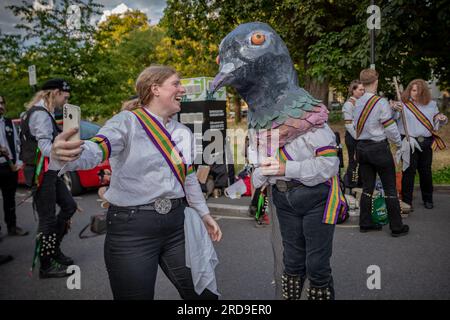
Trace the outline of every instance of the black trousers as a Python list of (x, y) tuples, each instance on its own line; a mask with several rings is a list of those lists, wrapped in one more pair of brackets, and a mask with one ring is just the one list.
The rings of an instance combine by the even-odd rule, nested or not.
[[(360, 173), (360, 169), (358, 167), (358, 172), (356, 172), (358, 165), (356, 156), (356, 152), (357, 140), (356, 141), (347, 130), (345, 133), (345, 143), (347, 148), (348, 156), (349, 161), (344, 180), (345, 186), (350, 188), (360, 186), (362, 185), (361, 177)], [(353, 179), (356, 174), (358, 177), (357, 179)]]
[(114, 299), (152, 300), (154, 296), (154, 288), (159, 265), (169, 279), (174, 285), (183, 299), (193, 300), (198, 299), (211, 299), (215, 300), (219, 297), (206, 289), (200, 296), (195, 292), (191, 272), (185, 261), (184, 205), (180, 205), (167, 214), (163, 215), (151, 210), (136, 210), (112, 206), (108, 209), (107, 218), (107, 232), (105, 240), (104, 256)]
[(273, 200), (276, 208), (284, 250), (283, 255), (284, 271), (290, 275), (307, 276), (312, 286), (317, 287), (333, 287), (332, 271), (330, 263), (335, 225), (330, 224), (326, 224), (322, 222), (329, 190), (329, 187), (323, 183), (312, 187), (309, 187), (301, 185), (285, 192), (280, 192), (277, 187), (273, 187)]
[(4, 220), (6, 224), (8, 229), (16, 227), (16, 212), (15, 207), (16, 205), (15, 200), (15, 196), (17, 188), (18, 182), (18, 173), (11, 170), (8, 164), (0, 164), (0, 188), (2, 192), (3, 202), (4, 216)]
[(431, 171), (433, 152), (432, 147), (433, 137), (428, 137), (423, 142), (419, 142), (422, 152), (416, 149), (410, 156), (410, 166), (403, 172), (402, 179), (402, 200), (406, 203), (412, 205), (413, 196), (414, 182), (416, 171), (419, 173), (420, 186), (423, 202), (433, 202), (433, 194), (432, 171)]
[(363, 187), (363, 192), (360, 203), (360, 227), (367, 227), (373, 226), (371, 215), (371, 211), (372, 195), (374, 190), (376, 179), (378, 173), (382, 183), (386, 198), (386, 205), (390, 223), (390, 229), (396, 231), (401, 229), (403, 225), (400, 213), (400, 203), (397, 195), (396, 184), (395, 164), (387, 141), (377, 142), (366, 140), (359, 140), (357, 146), (357, 156), (361, 171)]
[[(61, 178), (57, 176), (57, 171), (47, 171), (44, 175), (42, 184), (34, 195), (34, 204), (39, 216), (39, 221), (38, 232), (41, 232), (45, 234), (54, 233), (60, 233), (59, 226), (64, 227), (76, 211), (77, 205), (68, 189)], [(60, 207), (60, 211), (58, 215), (56, 215), (56, 203)]]

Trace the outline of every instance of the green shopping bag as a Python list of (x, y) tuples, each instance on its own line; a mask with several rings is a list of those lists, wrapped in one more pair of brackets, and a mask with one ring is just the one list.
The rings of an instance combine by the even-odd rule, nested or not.
[(379, 194), (373, 198), (372, 207), (372, 213), (371, 211), (372, 221), (376, 224), (381, 225), (385, 225), (389, 223), (389, 221), (386, 207), (386, 203), (384, 197), (380, 194)]

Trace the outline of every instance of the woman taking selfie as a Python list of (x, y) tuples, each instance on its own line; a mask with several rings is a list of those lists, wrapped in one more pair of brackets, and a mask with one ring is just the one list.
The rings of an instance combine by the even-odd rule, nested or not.
[(176, 113), (180, 111), (181, 99), (185, 92), (177, 73), (172, 67), (155, 65), (147, 68), (139, 75), (136, 83), (137, 99), (127, 104), (127, 108), (108, 121), (91, 141), (66, 141), (75, 131), (64, 132), (56, 140), (52, 150), (52, 160), (66, 170), (91, 168), (109, 158), (112, 170), (110, 186), (103, 197), (110, 203), (107, 215), (107, 232), (105, 242), (105, 261), (113, 294), (115, 299), (153, 299), (156, 276), (159, 265), (169, 279), (175, 286), (183, 299), (217, 299), (217, 294), (207, 289), (199, 293), (195, 291), (190, 269), (186, 265), (185, 252), (184, 213), (186, 205), (192, 207), (201, 218), (212, 240), (218, 242), (221, 238), (221, 230), (209, 213), (196, 176), (191, 168), (194, 154), (193, 134), (188, 128), (171, 118)]

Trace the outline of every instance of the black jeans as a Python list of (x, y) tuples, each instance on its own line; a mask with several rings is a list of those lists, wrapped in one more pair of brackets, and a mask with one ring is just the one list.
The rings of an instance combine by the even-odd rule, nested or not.
[[(39, 218), (39, 223), (38, 232), (42, 232), (44, 234), (54, 233), (58, 232), (58, 225), (62, 225), (71, 219), (77, 208), (77, 205), (68, 189), (61, 178), (57, 176), (57, 171), (47, 171), (44, 175), (42, 184), (34, 195), (34, 202)], [(56, 203), (60, 207), (60, 211), (58, 215), (56, 215)]]
[(369, 227), (374, 226), (371, 215), (371, 210), (372, 196), (375, 186), (377, 173), (381, 180), (386, 199), (386, 205), (390, 223), (390, 229), (396, 231), (401, 229), (403, 225), (400, 213), (400, 203), (397, 195), (396, 184), (395, 164), (387, 141), (377, 142), (365, 140), (359, 140), (357, 146), (357, 153), (358, 161), (360, 166), (363, 186), (363, 192), (360, 203), (360, 227)]
[[(356, 172), (358, 164), (356, 157), (356, 151), (357, 141), (352, 137), (347, 130), (345, 133), (345, 143), (347, 148), (349, 161), (344, 180), (346, 187), (358, 187), (362, 185), (360, 173), (360, 167), (357, 173)], [(358, 178), (356, 179), (353, 178), (356, 173)]]
[(285, 272), (291, 275), (307, 276), (312, 286), (317, 287), (333, 287), (332, 273), (330, 262), (335, 225), (325, 224), (322, 222), (329, 189), (328, 185), (320, 184), (313, 187), (299, 186), (285, 192), (281, 192), (275, 187), (273, 187), (273, 198), (276, 209), (279, 222), (284, 250), (283, 255), (283, 259)]
[(18, 183), (18, 173), (11, 170), (8, 164), (0, 164), (0, 188), (2, 192), (3, 202), (4, 216), (4, 220), (6, 224), (8, 229), (16, 227), (16, 212), (15, 207), (16, 205), (15, 200), (15, 196)]
[(413, 199), (414, 179), (417, 170), (419, 172), (420, 186), (423, 202), (433, 202), (433, 191), (432, 172), (431, 170), (433, 154), (432, 146), (433, 138), (429, 137), (419, 144), (422, 150), (422, 152), (416, 149), (410, 156), (410, 166), (403, 172), (402, 179), (402, 200), (406, 203), (411, 205)]
[(185, 261), (184, 205), (181, 205), (167, 214), (163, 215), (150, 210), (134, 210), (112, 206), (107, 212), (107, 232), (105, 242), (104, 256), (114, 299), (153, 299), (155, 283), (159, 264), (165, 274), (177, 289), (181, 297), (188, 300), (201, 299), (217, 299), (218, 297), (207, 289), (200, 295), (195, 293), (191, 272)]

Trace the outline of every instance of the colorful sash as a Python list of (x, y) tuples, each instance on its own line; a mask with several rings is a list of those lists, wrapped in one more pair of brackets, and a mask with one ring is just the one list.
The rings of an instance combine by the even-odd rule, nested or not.
[(194, 172), (193, 165), (187, 166), (183, 156), (176, 146), (176, 144), (172, 141), (170, 133), (161, 125), (159, 121), (143, 108), (140, 108), (133, 111), (145, 132), (163, 156), (172, 171), (184, 190), (184, 184), (186, 176)]
[(373, 95), (366, 103), (358, 119), (356, 129), (356, 134), (357, 138), (360, 136), (370, 114), (374, 108), (375, 106), (381, 98), (376, 95)]
[(446, 145), (443, 140), (437, 133), (434, 129), (433, 125), (432, 124), (429, 120), (419, 109), (412, 101), (408, 101), (407, 103), (404, 103), (405, 106), (428, 131), (432, 134), (433, 140), (432, 146), (433, 150), (437, 150), (438, 149), (442, 150), (446, 148)]
[[(327, 199), (325, 210), (323, 215), (322, 222), (326, 224), (336, 224), (339, 216), (343, 219), (347, 216), (347, 205), (345, 200), (344, 195), (340, 187), (339, 180), (339, 176), (335, 176), (324, 182), (330, 187)], [(317, 149), (315, 153), (316, 157), (321, 156), (328, 157), (337, 156), (337, 151), (336, 147), (330, 146), (325, 146)], [(284, 147), (279, 149), (279, 150), (276, 156), (280, 161), (284, 163), (288, 160), (292, 160), (292, 158)]]
[(98, 145), (102, 152), (102, 162), (110, 158), (111, 152), (111, 145), (109, 141), (106, 136), (99, 134), (90, 139), (90, 140)]
[(49, 159), (48, 157), (44, 157), (40, 149), (38, 147), (36, 150), (36, 162), (35, 160), (36, 165), (35, 170), (34, 179), (33, 183), (39, 188), (41, 185), (43, 180), (44, 174), (44, 173), (48, 171)]

